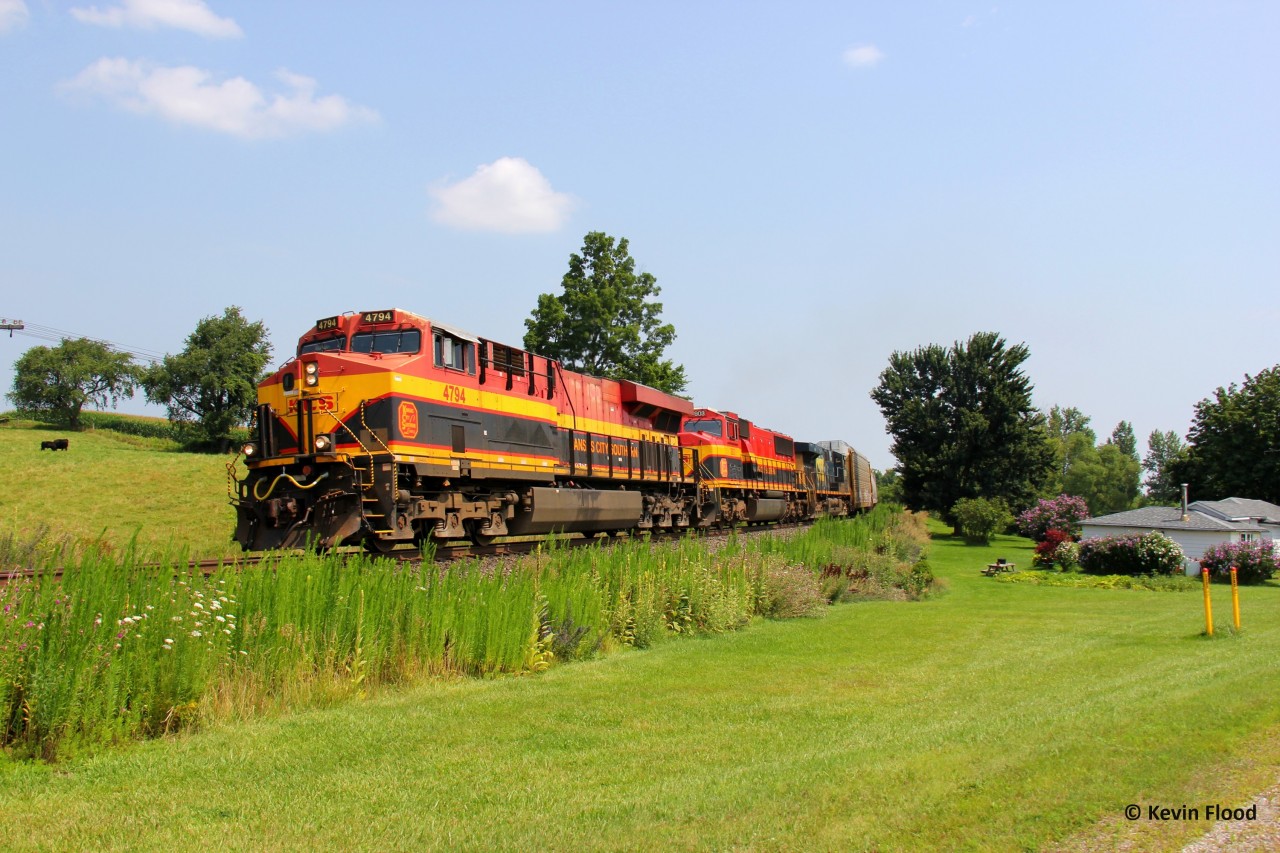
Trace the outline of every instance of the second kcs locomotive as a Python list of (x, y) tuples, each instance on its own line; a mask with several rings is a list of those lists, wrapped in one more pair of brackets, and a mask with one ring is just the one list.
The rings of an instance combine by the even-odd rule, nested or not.
[(567, 532), (588, 533), (692, 528), (846, 515), (875, 505), (875, 481), (868, 461), (841, 441), (806, 443), (751, 423), (734, 413), (694, 407), (689, 401), (631, 381), (605, 379), (563, 369), (557, 361), (489, 340), (397, 308), (324, 317), (300, 339), (296, 356), (261, 383), (251, 440), (242, 447), (248, 472), (235, 486), (236, 540), (247, 550), (362, 544), (380, 552), (402, 544), (468, 538), (480, 544), (501, 536)]

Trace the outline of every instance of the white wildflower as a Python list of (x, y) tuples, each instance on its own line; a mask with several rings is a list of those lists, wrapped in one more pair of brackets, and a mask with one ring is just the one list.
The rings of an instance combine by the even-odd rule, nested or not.
[(191, 636), (195, 638), (198, 638), (202, 636), (202, 633), (198, 630), (194, 630), (191, 632)]

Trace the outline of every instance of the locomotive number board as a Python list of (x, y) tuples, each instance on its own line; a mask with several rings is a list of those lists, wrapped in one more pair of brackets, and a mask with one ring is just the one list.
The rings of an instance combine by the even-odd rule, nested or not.
[(335, 316), (318, 320), (315, 325), (317, 331), (327, 331), (339, 328), (340, 318), (341, 317)]
[(364, 311), (361, 316), (361, 322), (367, 324), (389, 323), (395, 321), (395, 312), (392, 310)]

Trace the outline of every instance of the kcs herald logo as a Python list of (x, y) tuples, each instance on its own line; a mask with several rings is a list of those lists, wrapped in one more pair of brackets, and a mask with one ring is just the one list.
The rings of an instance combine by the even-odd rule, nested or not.
[(419, 430), (419, 424), (418, 413), (416, 405), (410, 402), (404, 401), (399, 404), (398, 411), (398, 423), (400, 434), (404, 439), (411, 440), (417, 437)]

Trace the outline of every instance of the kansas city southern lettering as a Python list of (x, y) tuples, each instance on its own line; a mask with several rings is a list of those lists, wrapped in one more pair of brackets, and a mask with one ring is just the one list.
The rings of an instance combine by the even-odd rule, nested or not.
[[(626, 455), (638, 459), (639, 455), (638, 445), (629, 447), (625, 441), (614, 442), (611, 449), (607, 441), (593, 439), (590, 443), (590, 452), (594, 454), (608, 455), (612, 454), (621, 456)], [(575, 452), (587, 453), (587, 442), (585, 438), (575, 438), (574, 443)]]

